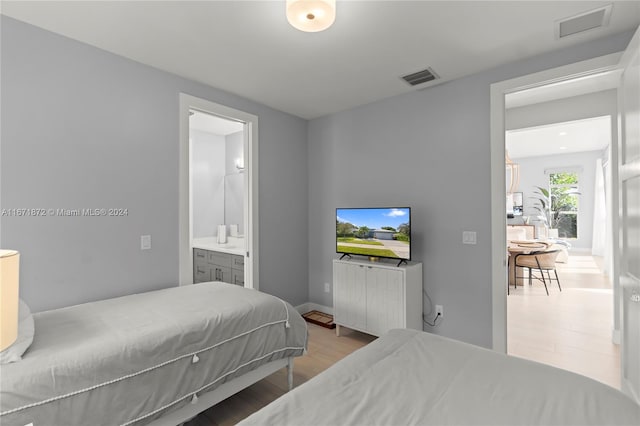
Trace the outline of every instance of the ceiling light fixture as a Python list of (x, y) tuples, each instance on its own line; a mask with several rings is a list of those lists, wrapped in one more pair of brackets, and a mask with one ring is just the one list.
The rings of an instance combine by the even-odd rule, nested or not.
[(322, 31), (328, 28), (334, 23), (336, 15), (336, 0), (286, 0), (286, 14), (288, 22), (297, 29), (306, 32), (317, 32)]

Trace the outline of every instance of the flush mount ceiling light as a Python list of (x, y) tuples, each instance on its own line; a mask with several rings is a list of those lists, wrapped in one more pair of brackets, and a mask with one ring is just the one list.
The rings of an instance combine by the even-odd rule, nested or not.
[(299, 30), (307, 32), (317, 32), (322, 31), (328, 28), (334, 23), (336, 15), (336, 0), (286, 0), (286, 15), (289, 23), (294, 27)]

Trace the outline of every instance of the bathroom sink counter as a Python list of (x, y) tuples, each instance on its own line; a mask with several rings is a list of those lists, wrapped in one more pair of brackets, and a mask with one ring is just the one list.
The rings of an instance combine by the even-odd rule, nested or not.
[(195, 248), (231, 254), (240, 256), (244, 256), (246, 251), (244, 238), (236, 237), (229, 237), (227, 239), (227, 243), (218, 245), (216, 237), (211, 237), (197, 238), (193, 239), (193, 248)]

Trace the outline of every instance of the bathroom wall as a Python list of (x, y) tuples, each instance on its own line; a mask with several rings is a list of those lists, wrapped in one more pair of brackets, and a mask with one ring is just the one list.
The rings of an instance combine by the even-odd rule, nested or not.
[(226, 170), (225, 179), (225, 203), (224, 207), (225, 221), (226, 225), (237, 224), (239, 234), (244, 235), (244, 200), (245, 176), (236, 166), (236, 160), (244, 157), (244, 133), (241, 131), (225, 136), (225, 143)]
[(224, 223), (224, 202), (225, 148), (226, 142), (224, 136), (191, 129), (190, 133), (191, 141), (191, 171), (193, 204), (192, 205), (193, 237), (198, 238), (215, 236), (217, 232), (216, 225)]

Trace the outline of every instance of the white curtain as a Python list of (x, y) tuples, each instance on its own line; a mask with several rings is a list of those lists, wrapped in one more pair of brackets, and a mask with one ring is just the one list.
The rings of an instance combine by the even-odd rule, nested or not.
[(592, 255), (605, 257), (607, 250), (606, 251), (607, 217), (607, 208), (605, 188), (605, 173), (601, 159), (597, 159), (596, 163), (594, 197), (593, 226)]

